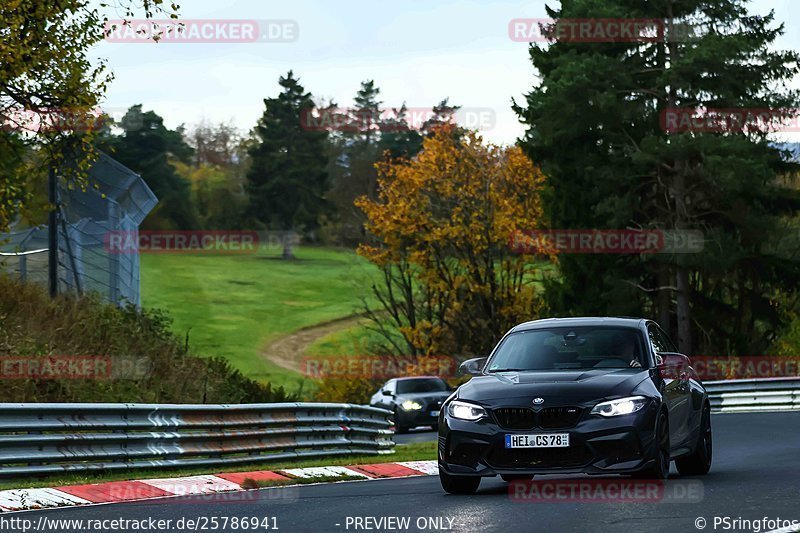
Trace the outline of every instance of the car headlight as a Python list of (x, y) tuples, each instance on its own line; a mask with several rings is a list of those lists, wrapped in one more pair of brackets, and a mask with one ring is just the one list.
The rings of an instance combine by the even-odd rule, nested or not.
[(407, 411), (418, 410), (422, 409), (422, 405), (419, 403), (415, 401), (409, 400), (405, 400), (401, 405), (402, 408)]
[(647, 398), (640, 396), (635, 396), (598, 403), (591, 411), (591, 414), (596, 414), (606, 417), (610, 417), (631, 414), (640, 410), (647, 404)]
[(477, 420), (488, 415), (485, 409), (474, 404), (458, 401), (452, 401), (448, 406), (448, 412), (450, 416), (457, 419), (473, 421)]

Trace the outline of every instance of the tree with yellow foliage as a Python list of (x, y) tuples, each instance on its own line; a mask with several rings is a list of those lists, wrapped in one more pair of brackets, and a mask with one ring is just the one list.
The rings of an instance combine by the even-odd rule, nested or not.
[(382, 279), (372, 288), (383, 310), (368, 309), (374, 326), (385, 338), (391, 351), (409, 354), (486, 354), (502, 333), (513, 324), (537, 317), (543, 310), (535, 282), (537, 271), (543, 264), (532, 256), (513, 253), (509, 244), (513, 234), (540, 228), (542, 220), (540, 192), (545, 180), (541, 172), (518, 147), (503, 147), (487, 144), (474, 132), (456, 133), (452, 126), (443, 126), (423, 142), (423, 150), (414, 158), (379, 163), (379, 194), (375, 202), (363, 196), (355, 202), (368, 218), (367, 229), (375, 239), (360, 246), (357, 252), (382, 269)]

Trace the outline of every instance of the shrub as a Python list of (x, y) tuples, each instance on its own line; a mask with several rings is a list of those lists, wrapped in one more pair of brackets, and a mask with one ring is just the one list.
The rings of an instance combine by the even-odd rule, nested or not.
[(5, 275), (0, 275), (0, 357), (43, 358), (47, 356), (81, 357), (86, 356), (129, 357), (148, 362), (142, 374), (86, 379), (5, 379), (0, 392), (0, 402), (125, 402), (158, 403), (244, 403), (297, 401), (281, 387), (276, 389), (245, 377), (224, 359), (198, 357), (188, 353), (187, 342), (181, 342), (170, 330), (171, 320), (165, 312), (158, 310), (138, 309), (132, 305), (122, 308), (102, 302), (98, 296), (92, 294), (84, 296), (64, 295), (52, 300), (42, 286), (20, 282)]

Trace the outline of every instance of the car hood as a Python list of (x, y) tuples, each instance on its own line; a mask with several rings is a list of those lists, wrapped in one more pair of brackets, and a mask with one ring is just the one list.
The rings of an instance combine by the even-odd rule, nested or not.
[(546, 400), (557, 398), (559, 402), (583, 402), (628, 394), (640, 383), (648, 377), (648, 371), (639, 369), (589, 369), (572, 371), (545, 371), (507, 372), (477, 376), (459, 388), (458, 398), (480, 402), (496, 400), (541, 397)]

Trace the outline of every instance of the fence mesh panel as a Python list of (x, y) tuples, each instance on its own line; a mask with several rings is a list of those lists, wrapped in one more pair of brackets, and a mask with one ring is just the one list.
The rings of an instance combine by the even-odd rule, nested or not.
[[(140, 306), (140, 261), (138, 253), (130, 252), (123, 253), (110, 251), (107, 244), (109, 235), (115, 232), (122, 232), (134, 238), (138, 237), (138, 227), (157, 202), (155, 196), (139, 175), (102, 153), (90, 171), (87, 191), (60, 186), (58, 191), (61, 207), (58, 219), (58, 265), (57, 272), (59, 292), (97, 292), (106, 300), (117, 304), (132, 303)], [(48, 284), (48, 232), (46, 226), (38, 226), (8, 234), (0, 234), (0, 261), (6, 271), (26, 281)]]

